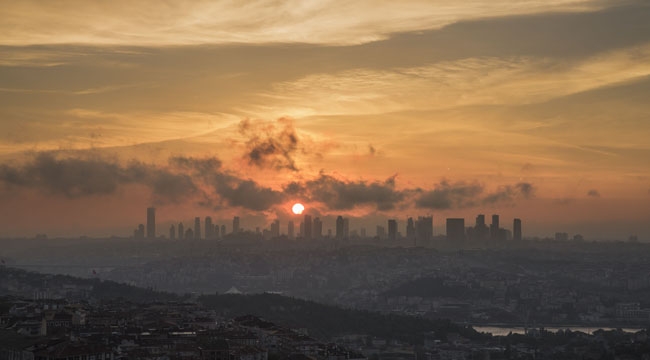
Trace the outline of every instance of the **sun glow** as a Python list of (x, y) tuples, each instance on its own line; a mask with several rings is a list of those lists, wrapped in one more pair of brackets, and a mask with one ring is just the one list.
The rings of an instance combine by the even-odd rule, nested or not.
[(297, 215), (302, 214), (305, 208), (301, 203), (297, 203), (292, 206), (292, 212)]

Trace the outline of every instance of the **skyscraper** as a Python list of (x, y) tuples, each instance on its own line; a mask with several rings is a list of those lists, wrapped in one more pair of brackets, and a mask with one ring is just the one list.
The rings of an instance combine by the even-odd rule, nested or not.
[(200, 217), (195, 217), (194, 228), (193, 234), (195, 240), (200, 240), (201, 238), (201, 221)]
[(314, 239), (318, 239), (322, 238), (322, 222), (317, 216), (313, 221), (313, 237)]
[(457, 242), (465, 240), (465, 223), (463, 218), (446, 218), (446, 229), (447, 239), (451, 241)]
[(312, 237), (312, 219), (310, 215), (305, 215), (304, 218), (304, 230), (303, 237), (306, 239), (311, 239)]
[(205, 239), (208, 240), (212, 240), (213, 238), (213, 229), (212, 220), (210, 216), (206, 216), (204, 220), (205, 235)]
[(179, 240), (183, 240), (185, 236), (184, 227), (182, 222), (181, 221), (178, 225), (178, 238)]
[(289, 221), (287, 226), (288, 236), (289, 239), (295, 239), (294, 221)]
[(170, 227), (169, 232), (169, 236), (170, 240), (175, 240), (176, 232), (175, 226), (172, 224)]
[(424, 217), (420, 216), (417, 221), (415, 225), (416, 229), (416, 238), (419, 245), (428, 244), (433, 238), (433, 216)]
[(235, 234), (239, 233), (240, 229), (240, 219), (238, 216), (234, 216), (233, 221), (233, 234)]
[(278, 238), (280, 235), (280, 221), (277, 219), (271, 223), (271, 237), (274, 238)]
[(522, 240), (522, 224), (521, 219), (517, 218), (515, 218), (513, 222), (513, 240), (518, 241)]
[(389, 219), (388, 222), (388, 236), (389, 240), (394, 241), (397, 239), (397, 220), (393, 219)]
[(344, 220), (342, 216), (338, 216), (336, 220), (336, 239), (338, 240), (342, 240), (344, 237)]
[(408, 217), (407, 221), (406, 236), (409, 241), (415, 241), (416, 237), (416, 231), (414, 222), (412, 217)]
[(494, 214), (496, 215), (492, 215), (492, 222), (490, 226), (490, 238), (493, 240), (497, 240), (499, 237), (499, 227), (500, 229), (499, 222), (499, 215)]
[(156, 208), (150, 207), (148, 208), (147, 209), (147, 223), (146, 234), (147, 238), (152, 239), (156, 238), (155, 209)]
[(490, 234), (490, 230), (487, 226), (485, 222), (485, 216), (484, 214), (481, 214), (477, 215), (476, 220), (474, 231), (474, 238), (479, 241), (483, 241), (487, 239), (489, 234)]

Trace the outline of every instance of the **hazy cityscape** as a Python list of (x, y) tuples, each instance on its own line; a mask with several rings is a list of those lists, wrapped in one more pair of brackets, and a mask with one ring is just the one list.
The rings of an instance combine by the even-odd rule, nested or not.
[(650, 360), (650, 4), (649, 0), (354, 0), (196, 0), (28, 1), (2, 1), (0, 20), (0, 360), (633, 360)]

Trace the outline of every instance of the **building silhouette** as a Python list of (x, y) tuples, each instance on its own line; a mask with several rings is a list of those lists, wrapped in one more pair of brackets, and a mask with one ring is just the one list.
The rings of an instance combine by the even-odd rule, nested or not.
[(407, 239), (411, 242), (415, 242), (416, 238), (416, 229), (415, 224), (412, 217), (408, 217), (407, 221), (406, 234)]
[(337, 240), (341, 240), (344, 239), (344, 220), (342, 216), (338, 216), (336, 220), (336, 238)]
[(185, 240), (193, 240), (195, 236), (194, 231), (190, 228), (188, 228), (185, 232), (184, 236)]
[(304, 219), (303, 224), (304, 227), (303, 238), (307, 239), (311, 239), (312, 237), (312, 225), (313, 225), (311, 216), (309, 215), (304, 215)]
[(289, 221), (287, 225), (288, 238), (291, 239), (295, 239), (294, 221)]
[(492, 222), (490, 226), (490, 238), (493, 240), (498, 240), (499, 238), (499, 231), (500, 227), (499, 222), (499, 215), (494, 214), (493, 216), (492, 214)]
[(517, 241), (521, 241), (522, 239), (522, 224), (521, 219), (517, 218), (515, 218), (513, 222), (513, 240)]
[(465, 240), (465, 222), (464, 218), (446, 218), (446, 235), (448, 240), (456, 242), (460, 242)]
[(204, 224), (205, 238), (207, 240), (212, 240), (213, 238), (214, 228), (212, 222), (212, 220), (210, 216), (206, 216), (204, 220)]
[(486, 225), (485, 220), (485, 216), (484, 214), (480, 214), (478, 215), (477, 215), (472, 239), (474, 240), (483, 241), (487, 240), (489, 235), (490, 235), (490, 228)]
[(232, 233), (235, 234), (239, 233), (240, 231), (240, 220), (239, 216), (234, 216), (233, 221), (233, 229)]
[(417, 221), (415, 225), (416, 229), (416, 240), (420, 245), (427, 244), (431, 242), (433, 238), (433, 216), (424, 217), (420, 216)]
[(156, 208), (150, 207), (148, 208), (147, 209), (147, 221), (146, 234), (147, 238), (152, 239), (156, 238), (156, 232), (155, 213), (155, 209)]
[(174, 225), (173, 224), (170, 226), (169, 233), (169, 239), (171, 240), (175, 240), (176, 234), (176, 230)]
[(225, 237), (227, 233), (226, 232), (226, 225), (224, 224), (222, 225), (221, 226), (221, 236), (224, 237)]
[(397, 225), (397, 220), (393, 219), (389, 219), (388, 222), (388, 236), (389, 240), (395, 241), (397, 238), (397, 234), (398, 230)]
[(318, 218), (320, 217), (316, 217), (313, 221), (313, 238), (316, 239), (321, 239), (322, 237), (323, 226), (322, 221)]
[(134, 231), (133, 237), (136, 239), (144, 239), (145, 235), (145, 227), (143, 224), (139, 224), (137, 228)]
[(183, 223), (181, 221), (178, 225), (178, 238), (179, 240), (183, 240), (185, 236)]
[(280, 235), (280, 222), (278, 218), (271, 223), (271, 229), (270, 234), (272, 238), (278, 238)]
[(344, 218), (343, 221), (343, 235), (344, 239), (349, 239), (350, 237), (350, 223), (349, 218)]
[(193, 233), (195, 241), (196, 240), (200, 240), (201, 238), (201, 221), (200, 217), (195, 217), (194, 224), (194, 229)]
[(377, 238), (381, 240), (386, 238), (386, 231), (384, 227), (379, 225), (377, 226), (376, 227), (376, 234)]

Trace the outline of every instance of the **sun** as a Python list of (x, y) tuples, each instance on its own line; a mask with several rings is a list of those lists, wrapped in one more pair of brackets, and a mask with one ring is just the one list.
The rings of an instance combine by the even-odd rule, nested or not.
[(292, 207), (292, 212), (297, 215), (302, 214), (305, 208), (301, 203), (295, 203)]

